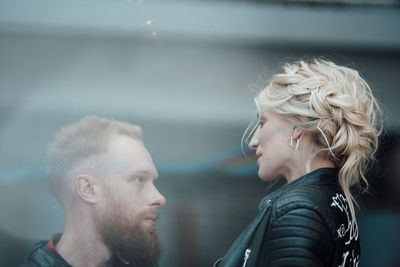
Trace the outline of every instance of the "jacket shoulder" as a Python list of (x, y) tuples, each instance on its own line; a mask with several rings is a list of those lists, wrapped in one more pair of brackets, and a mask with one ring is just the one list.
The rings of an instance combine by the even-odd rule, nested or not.
[(272, 215), (266, 242), (268, 252), (267, 261), (272, 266), (327, 266), (333, 255), (334, 245), (333, 231), (334, 227), (327, 210), (328, 201), (326, 192), (318, 186), (308, 184), (294, 187), (282, 194), (273, 201)]
[(274, 202), (273, 217), (278, 218), (290, 212), (295, 212), (296, 209), (299, 215), (311, 211), (319, 216), (333, 236), (336, 225), (334, 214), (331, 209), (331, 201), (332, 197), (341, 192), (340, 188), (336, 186), (315, 184), (303, 184), (295, 187), (280, 195)]
[(298, 208), (309, 208), (318, 211), (323, 211), (324, 208), (327, 207), (327, 193), (324, 188), (316, 185), (301, 185), (297, 186), (282, 194), (274, 201), (277, 214), (279, 216), (280, 213), (285, 213), (290, 210)]
[(29, 253), (28, 257), (26, 262), (18, 266), (21, 267), (57, 267), (55, 266), (60, 267), (69, 266), (58, 260), (56, 256), (46, 248), (46, 245), (47, 241), (40, 241), (34, 245)]

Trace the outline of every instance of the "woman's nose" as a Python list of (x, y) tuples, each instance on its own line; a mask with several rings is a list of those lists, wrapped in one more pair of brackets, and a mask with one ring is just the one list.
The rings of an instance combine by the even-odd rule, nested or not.
[(249, 144), (249, 148), (252, 150), (256, 150), (259, 144), (259, 140), (254, 136), (253, 136)]

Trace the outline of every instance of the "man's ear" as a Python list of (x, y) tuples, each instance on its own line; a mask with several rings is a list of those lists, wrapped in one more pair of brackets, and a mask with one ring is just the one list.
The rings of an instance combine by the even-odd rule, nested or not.
[(86, 174), (78, 174), (75, 179), (75, 188), (78, 194), (84, 201), (92, 204), (96, 203), (97, 197), (96, 195), (95, 184), (94, 178), (90, 175)]

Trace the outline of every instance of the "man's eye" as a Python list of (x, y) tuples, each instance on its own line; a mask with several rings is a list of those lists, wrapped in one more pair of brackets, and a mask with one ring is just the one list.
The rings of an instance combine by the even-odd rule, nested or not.
[(265, 122), (260, 120), (258, 124), (260, 127), (263, 127), (265, 123)]
[(137, 177), (133, 180), (138, 183), (143, 183), (144, 181), (145, 180), (141, 177)]

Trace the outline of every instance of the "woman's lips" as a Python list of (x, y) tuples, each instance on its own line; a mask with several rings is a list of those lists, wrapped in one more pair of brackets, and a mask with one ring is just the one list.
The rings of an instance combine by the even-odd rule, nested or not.
[(262, 155), (261, 153), (257, 153), (256, 155), (258, 159), (257, 160), (257, 164), (259, 165), (260, 164), (260, 160)]

